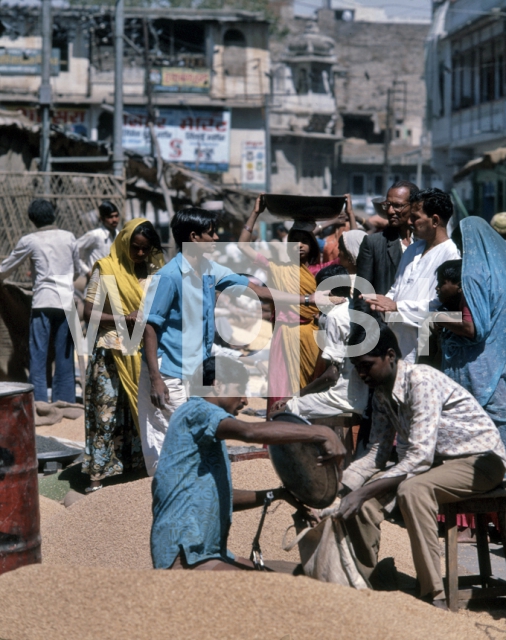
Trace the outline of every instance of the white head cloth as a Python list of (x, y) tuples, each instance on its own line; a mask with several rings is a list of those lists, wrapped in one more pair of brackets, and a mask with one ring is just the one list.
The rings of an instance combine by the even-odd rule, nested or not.
[(344, 231), (342, 235), (345, 247), (352, 259), (354, 264), (356, 264), (361, 244), (364, 238), (367, 234), (366, 232), (359, 230)]

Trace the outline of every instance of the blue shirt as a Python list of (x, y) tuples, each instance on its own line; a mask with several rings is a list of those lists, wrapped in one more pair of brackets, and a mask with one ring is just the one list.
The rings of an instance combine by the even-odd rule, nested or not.
[(225, 548), (232, 517), (232, 485), (229, 461), (225, 442), (216, 438), (216, 430), (222, 420), (233, 416), (217, 406), (197, 397), (191, 397), (188, 402), (178, 408), (171, 417), (170, 426), (164, 442), (152, 485), (153, 501), (153, 523), (151, 533), (151, 551), (154, 569), (165, 569), (170, 567), (182, 549), (189, 565), (205, 560), (235, 557)]
[(147, 293), (146, 306), (152, 301), (147, 321), (156, 327), (158, 340), (158, 357), (162, 359), (160, 370), (162, 374), (181, 379), (190, 377), (203, 360), (210, 356), (215, 333), (214, 310), (216, 301), (215, 290), (221, 291), (234, 285), (233, 294), (240, 295), (248, 285), (248, 279), (213, 261), (202, 258), (201, 269), (202, 277), (195, 271), (180, 252), (176, 257), (154, 275)]

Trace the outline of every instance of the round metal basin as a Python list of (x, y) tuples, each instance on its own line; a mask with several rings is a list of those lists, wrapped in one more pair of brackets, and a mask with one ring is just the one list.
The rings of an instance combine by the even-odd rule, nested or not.
[(269, 212), (277, 216), (299, 221), (312, 221), (330, 219), (336, 217), (341, 211), (346, 200), (344, 196), (336, 196), (322, 197), (314, 196), (303, 196), (280, 194), (265, 194), (265, 200), (266, 206)]
[(385, 219), (389, 219), (385, 211), (382, 206), (385, 201), (385, 197), (374, 197), (376, 198), (372, 198), (372, 203), (376, 214), (380, 216)]
[[(337, 465), (333, 463), (317, 467), (317, 459), (321, 452), (320, 446), (312, 443), (295, 443), (284, 445), (272, 445), (268, 447), (270, 459), (277, 474), (285, 486), (298, 500), (311, 507), (321, 509), (325, 508), (334, 502), (338, 491), (338, 472)], [(291, 422), (297, 424), (310, 424), (309, 422), (291, 413), (285, 412), (274, 415), (272, 420), (277, 421)]]

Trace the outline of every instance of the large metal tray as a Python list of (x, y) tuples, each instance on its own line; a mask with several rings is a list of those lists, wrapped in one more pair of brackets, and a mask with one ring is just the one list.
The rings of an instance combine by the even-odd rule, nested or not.
[(302, 196), (282, 194), (265, 194), (265, 200), (266, 206), (270, 213), (280, 217), (291, 219), (297, 221), (312, 221), (330, 219), (336, 217), (341, 212), (346, 200), (344, 196)]
[[(325, 508), (332, 504), (337, 496), (338, 488), (338, 469), (336, 464), (332, 463), (317, 467), (317, 457), (322, 454), (319, 445), (308, 443), (296, 443), (284, 445), (272, 445), (268, 447), (270, 459), (277, 474), (285, 486), (298, 500), (311, 507), (321, 509)], [(276, 421), (292, 422), (298, 424), (311, 424), (297, 415), (285, 412), (274, 415), (272, 419)]]

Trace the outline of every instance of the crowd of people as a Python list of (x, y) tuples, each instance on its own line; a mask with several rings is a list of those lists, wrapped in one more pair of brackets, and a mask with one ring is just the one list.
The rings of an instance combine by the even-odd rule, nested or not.
[[(252, 568), (250, 561), (234, 557), (226, 548), (232, 510), (261, 506), (267, 492), (233, 491), (225, 439), (268, 444), (315, 442), (321, 446), (320, 463), (344, 466), (338, 503), (331, 515), (346, 521), (361, 573), (369, 579), (377, 566), (381, 521), (395, 497), (410, 535), (421, 595), (440, 607), (445, 606), (437, 536), (438, 507), (494, 488), (503, 481), (506, 462), (506, 288), (502, 275), (506, 266), (506, 244), (500, 234), (481, 217), (468, 217), (454, 224), (452, 198), (439, 189), (419, 190), (415, 184), (403, 180), (392, 184), (382, 205), (386, 225), (376, 230), (355, 215), (349, 195), (343, 211), (327, 222), (296, 221), (289, 230), (279, 225), (268, 251), (254, 243), (255, 226), (266, 205), (260, 195), (236, 245), (250, 268), (241, 275), (212, 258), (218, 241), (216, 212), (193, 207), (176, 212), (170, 226), (179, 253), (166, 264), (159, 236), (148, 219), (132, 219), (119, 230), (120, 214), (110, 201), (99, 206), (100, 226), (78, 239), (56, 227), (53, 207), (47, 200), (33, 200), (27, 214), (38, 230), (22, 238), (0, 266), (0, 282), (29, 257), (34, 286), (30, 329), (30, 376), (36, 401), (48, 400), (47, 363), (49, 344), (53, 340), (56, 352), (51, 400), (75, 401), (73, 344), (65, 315), (72, 303), (72, 283), (80, 273), (88, 279), (83, 321), (98, 323), (97, 338), (89, 358), (84, 396), (86, 448), (82, 469), (91, 478), (87, 493), (99, 490), (107, 478), (132, 470), (154, 475), (152, 549), (154, 567), (229, 570)], [(215, 334), (215, 305), (223, 291), (232, 299), (246, 293), (271, 306), (273, 331), (268, 362), (267, 414), (284, 411), (307, 419), (307, 425), (280, 421), (243, 422), (235, 417), (247, 404), (248, 372), (237, 351), (219, 349)], [(343, 424), (356, 425), (360, 432), (342, 442), (337, 436)], [(140, 327), (144, 332), (134, 348), (128, 338)], [(272, 493), (301, 507), (285, 489)], [(462, 520), (462, 527), (473, 527), (472, 519)], [(264, 273), (265, 284), (255, 276)]]

